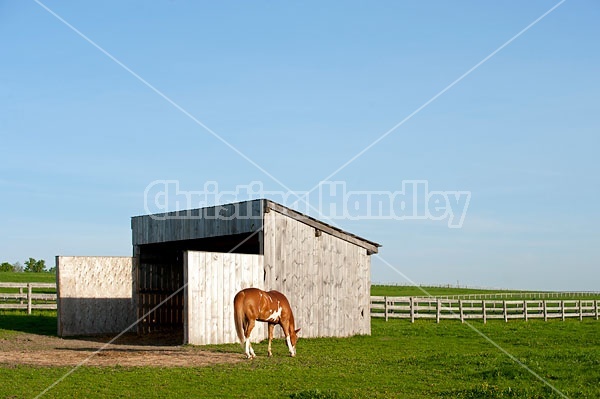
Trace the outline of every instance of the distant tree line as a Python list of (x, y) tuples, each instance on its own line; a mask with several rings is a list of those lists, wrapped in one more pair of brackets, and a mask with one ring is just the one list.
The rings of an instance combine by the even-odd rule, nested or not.
[(46, 270), (45, 260), (37, 260), (33, 258), (29, 258), (25, 263), (24, 266), (18, 261), (13, 264), (8, 262), (4, 262), (0, 264), (0, 272), (31, 272), (35, 273), (46, 272), (55, 273), (55, 267), (53, 267), (48, 270)]

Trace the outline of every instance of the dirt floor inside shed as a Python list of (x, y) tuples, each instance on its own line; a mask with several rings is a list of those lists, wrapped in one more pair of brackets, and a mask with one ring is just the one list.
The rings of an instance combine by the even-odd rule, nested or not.
[(90, 337), (71, 339), (63, 339), (55, 337), (25, 333), (19, 333), (8, 338), (0, 338), (0, 366), (32, 365), (37, 366), (116, 366), (131, 367), (135, 366), (158, 367), (187, 367), (204, 366), (222, 363), (233, 363), (245, 360), (240, 346), (240, 353), (225, 353), (208, 351), (198, 347), (176, 345), (181, 341), (178, 337), (164, 336), (150, 336), (124, 335), (111, 344), (106, 344), (114, 337)]

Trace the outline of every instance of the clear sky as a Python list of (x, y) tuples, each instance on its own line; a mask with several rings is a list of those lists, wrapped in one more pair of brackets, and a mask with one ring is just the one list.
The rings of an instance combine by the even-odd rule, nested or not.
[[(567, 0), (525, 31), (528, 26), (557, 5), (559, 1), (436, 1), (322, 2), (104, 1), (100, 2), (7, 0), (0, 2), (0, 192), (0, 261), (22, 262), (33, 256), (53, 266), (55, 255), (131, 255), (130, 216), (148, 213), (148, 189), (155, 181), (176, 181), (181, 193), (204, 192), (207, 182), (223, 193), (254, 183), (276, 201), (289, 191), (309, 191), (321, 182), (341, 182), (345, 191), (364, 194), (350, 199), (351, 213), (319, 216), (319, 189), (311, 191), (309, 214), (383, 245), (371, 263), (373, 282), (450, 284), (527, 289), (600, 290), (600, 171), (598, 159), (600, 144), (600, 5), (597, 1)], [(470, 193), (462, 225), (449, 227), (449, 218), (365, 217), (367, 193), (398, 194), (413, 181), (427, 182), (427, 192), (438, 192), (438, 197), (404, 195), (408, 211), (392, 204), (395, 215), (422, 207), (445, 214), (443, 204), (457, 192)], [(187, 207), (181, 197), (169, 192), (167, 210)]]

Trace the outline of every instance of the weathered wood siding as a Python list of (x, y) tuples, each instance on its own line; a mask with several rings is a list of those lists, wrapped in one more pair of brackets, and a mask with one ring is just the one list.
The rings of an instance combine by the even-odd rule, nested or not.
[(138, 245), (204, 238), (253, 232), (262, 229), (262, 214), (263, 200), (255, 200), (214, 207), (173, 212), (162, 214), (138, 216), (132, 218), (132, 239), (134, 247)]
[(138, 328), (138, 333), (143, 334), (160, 331), (172, 331), (183, 328), (183, 293), (181, 288), (183, 284), (183, 268), (174, 262), (155, 260), (151, 262), (138, 261), (136, 263), (136, 270), (134, 284), (134, 304), (137, 308)]
[(349, 336), (359, 334), (370, 334), (370, 314), (369, 310), (370, 290), (370, 258), (366, 249), (324, 232), (317, 236), (315, 228), (286, 216), (274, 210), (264, 213), (264, 261), (266, 290), (275, 289), (280, 291), (288, 297), (294, 311), (296, 328), (302, 328), (302, 336), (307, 337), (336, 336)]
[(135, 321), (135, 312), (132, 299), (132, 257), (75, 257), (57, 256), (56, 261), (57, 272), (58, 316), (58, 336), (66, 336), (96, 334), (119, 333), (123, 331)]
[[(239, 290), (249, 287), (264, 288), (264, 277), (263, 256), (243, 254), (186, 251), (184, 257), (184, 310), (184, 343), (201, 345), (239, 342), (236, 334), (233, 315), (233, 300), (235, 295)], [(266, 337), (265, 323), (257, 323), (251, 335), (252, 340), (259, 341)]]

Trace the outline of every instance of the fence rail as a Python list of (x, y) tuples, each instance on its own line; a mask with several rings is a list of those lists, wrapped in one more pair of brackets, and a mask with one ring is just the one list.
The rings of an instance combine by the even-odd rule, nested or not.
[(392, 318), (407, 318), (413, 323), (415, 319), (422, 318), (435, 319), (438, 324), (441, 319), (457, 319), (463, 321), (471, 319), (481, 319), (485, 322), (489, 319), (502, 319), (506, 322), (510, 319), (522, 319), (526, 320), (537, 318), (547, 320), (551, 318), (561, 318), (561, 319), (577, 317), (580, 321), (585, 317), (593, 317), (598, 321), (600, 310), (600, 300), (595, 299), (545, 300), (488, 300), (403, 297), (371, 296), (371, 317)]
[(525, 299), (523, 298), (532, 299), (552, 299), (567, 298), (571, 299), (579, 297), (596, 297), (600, 296), (600, 292), (594, 291), (580, 291), (578, 292), (505, 292), (483, 293), (465, 294), (443, 295), (436, 295), (435, 298), (446, 299), (512, 299), (516, 298)]
[(0, 289), (18, 289), (18, 292), (0, 292), (0, 309), (26, 309), (28, 314), (31, 314), (33, 309), (46, 309), (57, 310), (57, 293), (46, 293), (32, 292), (36, 289), (52, 289), (56, 290), (56, 284), (52, 283), (20, 283), (0, 282)]

